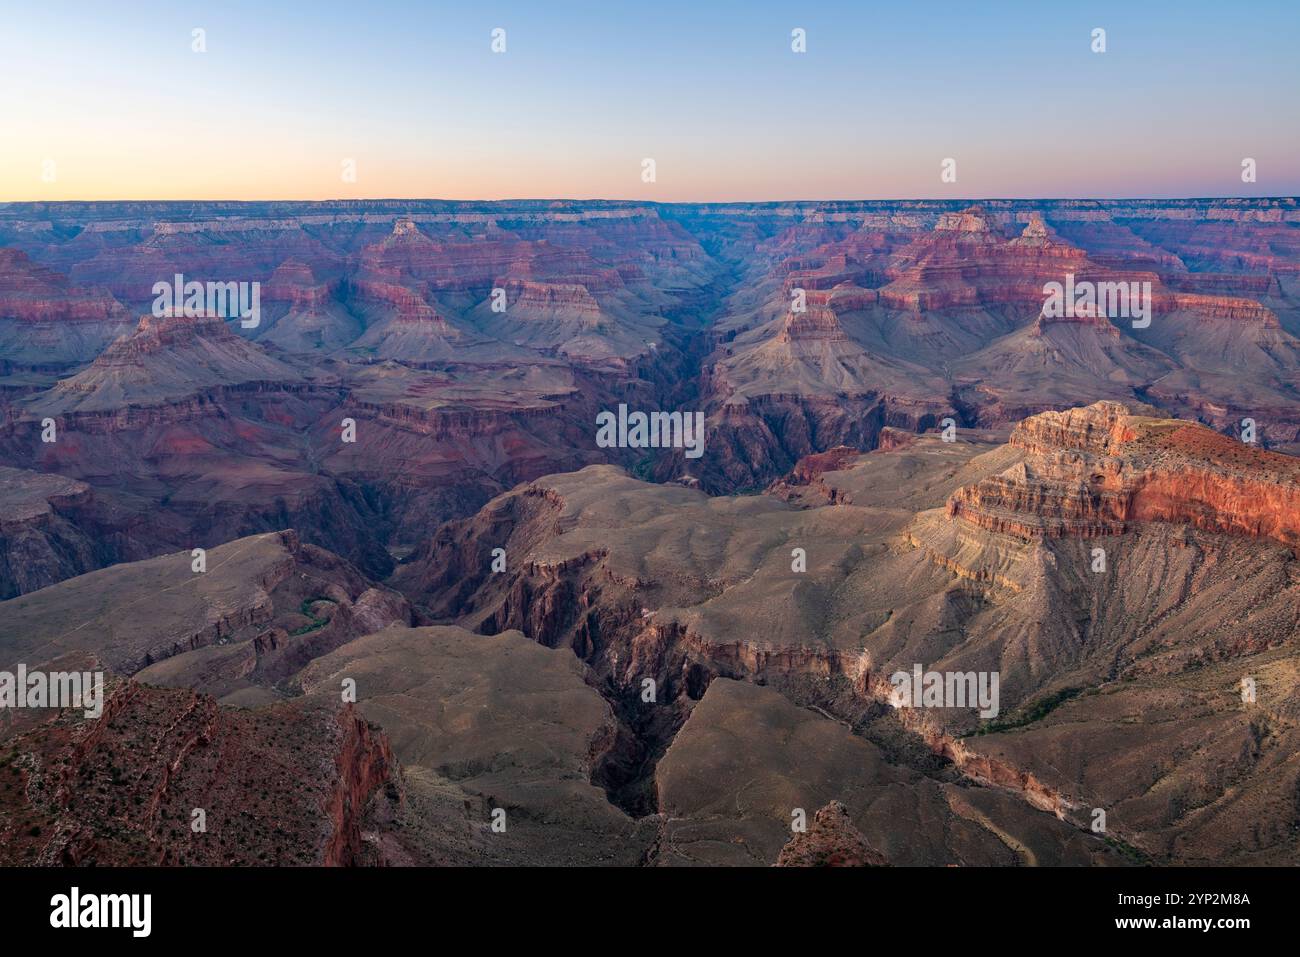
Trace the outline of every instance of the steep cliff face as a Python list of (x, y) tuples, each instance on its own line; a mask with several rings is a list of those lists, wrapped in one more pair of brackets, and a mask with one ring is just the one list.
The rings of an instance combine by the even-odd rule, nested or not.
[(851, 446), (860, 449), (870, 449), (887, 423), (910, 429), (923, 428), (935, 421), (943, 406), (914, 408), (895, 406), (873, 394), (835, 399), (794, 394), (765, 395), (727, 404), (706, 420), (706, 464), (700, 470), (703, 487), (712, 492), (762, 487), (789, 471), (801, 458), (837, 446)]
[(337, 776), (334, 788), (324, 807), (331, 826), (331, 833), (323, 853), (323, 863), (327, 866), (355, 866), (366, 861), (362, 840), (362, 823), (374, 812), (367, 806), (378, 793), (385, 801), (396, 802), (401, 800), (401, 773), (387, 738), (378, 727), (364, 720), (352, 705), (347, 705), (336, 716), (339, 732), (335, 748)]
[(125, 309), (106, 292), (83, 289), (69, 283), (66, 277), (34, 262), (21, 250), (4, 248), (0, 252), (0, 317), (27, 322), (60, 321), (70, 323), (121, 321), (125, 319)]
[(119, 558), (120, 550), (108, 518), (95, 502), (92, 489), (84, 483), (50, 474), (0, 467), (0, 600), (15, 597), (110, 563)]
[(57, 425), (57, 440), (43, 443), (39, 410), (0, 429), (0, 455), (24, 468), (62, 475), (91, 485), (121, 557), (134, 560), (170, 550), (210, 547), (254, 532), (298, 528), (304, 538), (342, 552), (375, 575), (385, 575), (392, 563), (379, 538), (374, 509), (364, 490), (346, 476), (325, 475), (312, 463), (311, 428), (319, 422), (321, 444), (331, 448), (338, 444), (342, 414), (328, 415), (337, 405), (337, 395), (279, 384), (255, 383), (214, 388), (211, 392), (123, 407), (85, 408), (79, 406), (118, 388), (121, 379), (108, 378), (92, 392), (48, 394), (36, 400), (73, 404), (77, 410), (64, 414), (43, 406)]
[(380, 274), (420, 276), (433, 290), (465, 290), (490, 288), (493, 280), (516, 264), (528, 264), (531, 270), (553, 274), (566, 271), (600, 271), (582, 248), (554, 245), (544, 241), (520, 240), (504, 235), (484, 236), (478, 242), (436, 240), (423, 232), (422, 224), (408, 218), (396, 220), (392, 235), (361, 250), (361, 264), (368, 270)]
[[(404, 827), (374, 837), (363, 823), (362, 838), (367, 849), (377, 847), (395, 862), (462, 864), (596, 863), (635, 864), (642, 856), (650, 822), (637, 823), (612, 804), (600, 783), (604, 764), (619, 753), (621, 736), (613, 709), (592, 686), (585, 666), (566, 650), (549, 650), (513, 631), (482, 636), (451, 625), (415, 628), (391, 627), (356, 640), (311, 663), (297, 678), (308, 698), (336, 702), (341, 680), (355, 679), (358, 712), (382, 724), (404, 769)], [(496, 808), (507, 814), (505, 835), (493, 826)]]
[(1300, 540), (1300, 463), (1288, 456), (1268, 452), (1194, 424), (1133, 414), (1117, 403), (1099, 403), (1090, 407), (1030, 417), (1013, 431), (1010, 444), (1026, 453), (1023, 460), (1004, 472), (957, 491), (948, 502), (948, 514), (976, 526), (1022, 538), (1116, 535), (1142, 522), (1167, 522), (1213, 532), (1270, 538), (1294, 548)]
[[(824, 483), (821, 479), (825, 473), (839, 471), (862, 455), (859, 450), (846, 446), (838, 446), (825, 452), (805, 456), (799, 460), (789, 474), (768, 487), (767, 494), (793, 501), (797, 499), (807, 501), (814, 496), (824, 504), (833, 504), (838, 501), (852, 501), (846, 496), (841, 496), (839, 490)], [(882, 450), (893, 441), (893, 436), (908, 435), (886, 427), (881, 433), (880, 442)]]
[(779, 341), (789, 345), (799, 342), (830, 341), (844, 341), (848, 338), (837, 317), (835, 310), (829, 306), (812, 304), (804, 313), (791, 313), (786, 319)]

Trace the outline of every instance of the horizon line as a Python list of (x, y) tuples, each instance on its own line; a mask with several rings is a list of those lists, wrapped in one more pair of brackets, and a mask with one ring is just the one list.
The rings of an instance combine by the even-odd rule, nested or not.
[(802, 205), (932, 202), (940, 203), (1095, 202), (1099, 203), (1147, 201), (1207, 202), (1228, 201), (1300, 201), (1300, 193), (1251, 196), (1233, 195), (1175, 196), (1043, 196), (1023, 197), (999, 196), (942, 198), (921, 196), (884, 198), (702, 200), (662, 200), (612, 197), (578, 198), (558, 196), (516, 197), (493, 199), (454, 199), (431, 196), (411, 197), (356, 197), (244, 199), (184, 198), (144, 198), (0, 200), (0, 207), (64, 204), (160, 204), (197, 203), (210, 204), (229, 203), (238, 204), (425, 203), (429, 202), (470, 205), (521, 203), (603, 203), (627, 205), (682, 206), (730, 206), (796, 204)]

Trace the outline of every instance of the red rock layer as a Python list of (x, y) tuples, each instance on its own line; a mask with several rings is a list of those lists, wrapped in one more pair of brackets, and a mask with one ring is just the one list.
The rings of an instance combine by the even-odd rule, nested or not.
[(549, 315), (561, 315), (567, 320), (594, 320), (600, 318), (601, 312), (599, 304), (586, 285), (576, 282), (552, 283), (515, 279), (500, 280), (506, 292), (507, 308), (512, 316)]
[[(862, 454), (860, 450), (844, 446), (839, 446), (826, 452), (809, 455), (800, 459), (785, 481), (790, 484), (806, 485), (814, 481), (826, 472), (837, 471), (844, 467)], [(882, 433), (897, 434), (891, 429), (884, 429)]]
[(979, 527), (1027, 539), (1073, 535), (1091, 536), (1118, 534), (1136, 522), (1175, 522), (1210, 531), (1273, 539), (1292, 547), (1300, 546), (1300, 460), (1256, 448), (1196, 424), (1134, 415), (1119, 403), (1105, 402), (1077, 410), (1043, 413), (1025, 420), (1012, 434), (1011, 445), (1025, 451), (1025, 459), (1005, 472), (958, 490), (948, 501), (947, 514)]
[(393, 282), (369, 277), (361, 277), (351, 280), (350, 289), (355, 299), (364, 304), (375, 304), (391, 307), (397, 319), (412, 322), (428, 322), (436, 326), (439, 335), (455, 335), (456, 332), (416, 290)]
[(807, 309), (800, 313), (791, 312), (786, 318), (784, 326), (779, 338), (781, 342), (787, 343), (799, 341), (846, 341), (848, 337), (841, 326), (834, 310), (829, 307), (809, 304)]
[(287, 260), (278, 267), (261, 290), (261, 300), (266, 303), (287, 302), (297, 307), (319, 307), (335, 299), (341, 287), (341, 282), (337, 280), (322, 282), (317, 279), (310, 265), (297, 260)]
[(123, 306), (106, 293), (74, 286), (56, 272), (31, 262), (26, 254), (16, 249), (0, 248), (0, 318), (12, 318), (30, 322), (55, 320), (75, 322), (107, 320), (113, 318), (125, 318), (126, 312)]
[(1191, 311), (1204, 319), (1261, 322), (1272, 328), (1281, 328), (1276, 315), (1269, 309), (1257, 301), (1246, 297), (1167, 292), (1153, 295), (1153, 311), (1158, 314), (1179, 311)]

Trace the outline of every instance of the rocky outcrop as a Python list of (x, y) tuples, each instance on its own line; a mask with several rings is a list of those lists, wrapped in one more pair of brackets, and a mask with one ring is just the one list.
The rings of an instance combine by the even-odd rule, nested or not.
[(506, 291), (506, 311), (512, 311), (513, 316), (524, 320), (561, 317), (569, 321), (594, 322), (602, 316), (600, 306), (586, 285), (578, 283), (552, 283), (515, 279), (499, 280), (499, 287)]
[(967, 308), (1017, 306), (1036, 309), (1043, 303), (1043, 284), (1063, 280), (1068, 272), (1082, 276), (1095, 271), (1084, 251), (1050, 234), (1041, 218), (1031, 221), (1020, 238), (1008, 239), (983, 207), (975, 206), (958, 213), (942, 213), (932, 232), (917, 239), (893, 255), (885, 271), (889, 281), (878, 290), (881, 303), (892, 308), (918, 312)]
[(287, 303), (294, 307), (319, 307), (329, 302), (340, 290), (341, 282), (337, 280), (319, 281), (309, 263), (291, 258), (282, 263), (272, 274), (261, 290), (261, 301), (268, 304), (282, 302)]
[(1009, 444), (1026, 452), (1024, 459), (1004, 472), (957, 491), (948, 502), (948, 515), (978, 527), (1025, 539), (1074, 535), (1087, 537), (1118, 534), (1135, 525), (1150, 522), (1176, 523), (1212, 532), (1270, 538), (1292, 547), (1300, 543), (1300, 462), (1288, 456), (1267, 452), (1195, 424), (1132, 414), (1118, 403), (1099, 403), (1090, 407), (1031, 417), (1016, 428)]
[(779, 340), (785, 343), (802, 342), (817, 340), (846, 341), (847, 337), (837, 318), (835, 311), (828, 306), (810, 305), (808, 309), (801, 313), (791, 313), (786, 319)]
[(0, 772), (13, 779), (0, 792), (0, 833), (5, 837), (3, 858), (8, 865), (133, 866), (349, 865), (361, 862), (360, 821), (373, 797), (400, 802), (400, 773), (384, 736), (345, 706), (341, 711), (287, 704), (254, 711), (220, 708), (212, 698), (186, 690), (153, 689), (115, 678), (107, 685), (103, 715), (84, 721), (78, 712), (42, 712), (25, 725), (5, 730), (7, 757)]
[[(799, 459), (789, 474), (768, 486), (767, 493), (788, 500), (798, 497), (796, 490), (813, 487), (824, 503), (831, 504), (844, 500), (839, 490), (825, 484), (821, 479), (822, 474), (843, 469), (862, 454), (860, 450), (845, 446), (838, 446), (825, 452), (812, 454)], [(887, 428), (881, 431), (881, 436), (901, 434), (895, 430)]]
[(833, 801), (816, 812), (806, 831), (795, 835), (782, 850), (775, 866), (782, 867), (876, 867), (889, 866), (884, 856), (870, 846), (866, 839), (853, 824), (844, 805), (837, 801)]
[(350, 866), (363, 862), (362, 823), (370, 812), (368, 806), (372, 798), (386, 788), (385, 801), (401, 801), (400, 771), (387, 739), (380, 729), (360, 716), (353, 705), (346, 705), (336, 717), (339, 730), (335, 761), (337, 772), (334, 789), (325, 802), (325, 811), (332, 828), (324, 850), (322, 863), (327, 866)]
[(884, 395), (869, 391), (861, 395), (815, 396), (785, 392), (749, 397), (745, 402), (729, 401), (711, 415), (707, 423), (707, 459), (702, 477), (703, 487), (712, 492), (766, 485), (792, 470), (800, 459), (842, 446), (864, 451), (874, 448), (885, 427), (916, 433), (933, 427), (944, 417), (953, 413), (944, 399), (913, 400), (908, 396)]
[(29, 322), (103, 322), (126, 319), (124, 307), (105, 292), (78, 288), (55, 271), (34, 263), (25, 253), (16, 249), (0, 248), (0, 311), (0, 318)]
[(144, 315), (131, 335), (118, 338), (82, 372), (58, 382), (54, 388), (29, 403), (32, 414), (41, 416), (79, 412), (107, 412), (137, 406), (164, 404), (228, 387), (248, 388), (303, 385), (303, 378), (296, 370), (233, 333), (222, 318), (214, 316), (186, 317)]
[(946, 212), (940, 214), (934, 228), (936, 232), (953, 232), (983, 235), (993, 233), (995, 228), (991, 222), (984, 207), (975, 205), (959, 212)]
[[(785, 481), (791, 484), (807, 485), (813, 482), (826, 472), (840, 470), (847, 463), (861, 454), (859, 450), (844, 446), (839, 446), (824, 452), (806, 456), (800, 460)], [(896, 429), (881, 430), (893, 434), (898, 434)]]

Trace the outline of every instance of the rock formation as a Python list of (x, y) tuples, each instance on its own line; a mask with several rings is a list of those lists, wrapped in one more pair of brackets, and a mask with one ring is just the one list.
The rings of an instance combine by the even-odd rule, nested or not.
[(844, 805), (837, 801), (833, 801), (817, 811), (807, 832), (797, 833), (783, 849), (776, 863), (780, 867), (841, 867), (888, 866), (887, 860), (872, 848), (853, 824)]
[(1060, 413), (1046, 412), (1023, 421), (1012, 433), (1009, 445), (1024, 452), (1024, 459), (1006, 471), (958, 491), (949, 501), (947, 513), (973, 525), (1023, 538), (1075, 535), (1088, 537), (1120, 534), (1140, 523), (1163, 522), (1215, 532), (1274, 539), (1294, 548), (1300, 541), (1300, 461), (1241, 442), (1195, 424), (1131, 413), (1121, 404), (1106, 402)]

